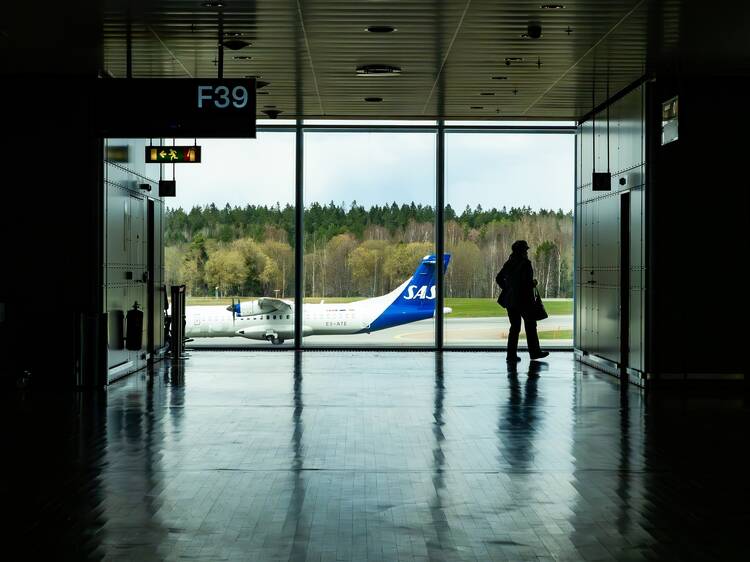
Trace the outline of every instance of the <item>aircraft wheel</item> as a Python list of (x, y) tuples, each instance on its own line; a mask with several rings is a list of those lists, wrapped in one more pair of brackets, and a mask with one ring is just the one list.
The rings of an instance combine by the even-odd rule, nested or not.
[(284, 343), (284, 339), (282, 338), (274, 338), (272, 341), (273, 345), (280, 345)]

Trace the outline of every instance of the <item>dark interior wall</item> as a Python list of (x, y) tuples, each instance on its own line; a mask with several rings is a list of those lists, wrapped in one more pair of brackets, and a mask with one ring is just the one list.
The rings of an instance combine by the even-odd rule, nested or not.
[[(101, 3), (95, 0), (49, 3), (5, 2), (0, 5), (0, 151), (2, 202), (0, 206), (0, 238), (3, 247), (0, 263), (0, 380), (6, 382), (23, 370), (30, 370), (35, 381), (66, 386), (76, 383), (76, 374), (81, 374), (80, 350), (82, 318), (96, 318), (101, 311), (102, 278), (101, 261), (103, 142), (90, 134), (91, 98), (86, 84), (96, 77), (103, 64)], [(91, 366), (103, 364), (106, 355), (99, 348), (87, 358)]]
[(2, 219), (0, 223), (0, 238), (3, 242), (0, 279), (0, 303), (4, 303), (5, 319), (0, 326), (0, 372), (11, 375), (30, 368), (35, 378), (65, 385), (72, 383), (77, 359), (76, 350), (77, 328), (81, 315), (99, 313), (101, 304), (100, 246), (102, 191), (102, 141), (89, 135), (89, 100), (79, 80), (25, 77), (14, 80), (15, 88), (4, 88), (0, 98), (3, 132), (0, 138), (0, 153), (2, 157)]
[[(576, 305), (575, 348), (585, 355), (585, 359), (615, 372), (623, 363), (637, 374), (645, 371), (644, 350), (646, 274), (645, 228), (645, 195), (647, 188), (645, 158), (645, 86), (641, 85), (584, 120), (579, 127), (576, 140)], [(610, 191), (593, 191), (592, 171), (604, 172), (608, 170), (612, 173)], [(629, 193), (630, 207), (627, 216), (621, 216), (621, 198)], [(621, 307), (627, 304), (627, 333), (623, 334), (623, 312)], [(623, 288), (621, 263), (628, 271), (629, 282)], [(624, 220), (627, 224), (628, 240), (621, 240), (621, 227)], [(624, 335), (627, 343), (626, 357), (620, 355)]]
[[(695, 375), (711, 378), (747, 372), (748, 358), (743, 352), (747, 343), (747, 284), (742, 271), (747, 260), (748, 212), (747, 135), (750, 111), (745, 101), (750, 83), (747, 78), (708, 77), (675, 79), (661, 74), (654, 83), (651, 118), (655, 123), (650, 153), (653, 188), (650, 193), (651, 223), (651, 294), (650, 369), (656, 377)], [(679, 140), (661, 146), (659, 125), (661, 102), (679, 95)]]

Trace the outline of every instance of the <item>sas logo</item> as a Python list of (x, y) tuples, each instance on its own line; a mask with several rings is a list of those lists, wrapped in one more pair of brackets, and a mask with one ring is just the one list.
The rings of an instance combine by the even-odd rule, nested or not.
[(428, 287), (426, 286), (419, 287), (415, 285), (410, 285), (407, 290), (407, 292), (403, 297), (405, 300), (422, 299), (434, 300), (436, 297), (436, 288), (434, 285), (428, 288), (430, 289), (429, 294), (427, 294)]

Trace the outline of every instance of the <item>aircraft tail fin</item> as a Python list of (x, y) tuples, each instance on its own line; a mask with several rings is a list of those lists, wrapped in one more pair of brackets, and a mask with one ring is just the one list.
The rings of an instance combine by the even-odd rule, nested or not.
[[(411, 277), (388, 295), (393, 298), (378, 317), (370, 325), (370, 331), (382, 329), (411, 322), (430, 318), (434, 315), (436, 296), (436, 269), (437, 259), (435, 255), (429, 255), (424, 257)], [(443, 272), (447, 270), (451, 255), (444, 253)]]

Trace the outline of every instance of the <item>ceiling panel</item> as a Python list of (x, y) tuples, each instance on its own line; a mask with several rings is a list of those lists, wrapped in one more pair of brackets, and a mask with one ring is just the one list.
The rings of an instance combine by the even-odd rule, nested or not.
[[(56, 46), (68, 58), (98, 60), (113, 77), (125, 77), (128, 33), (132, 47), (132, 68), (134, 77), (216, 77), (221, 30), (251, 45), (238, 51), (224, 50), (224, 77), (256, 76), (269, 84), (259, 91), (259, 111), (274, 106), (282, 111), (281, 118), (384, 118), (423, 119), (441, 117), (453, 119), (575, 118), (659, 64), (666, 66), (677, 60), (683, 69), (724, 72), (750, 65), (744, 33), (724, 32), (718, 22), (741, 22), (744, 15), (710, 5), (669, 0), (562, 0), (562, 9), (541, 9), (546, 0), (228, 0), (220, 7), (203, 5), (207, 0), (82, 0), (51, 12), (35, 13), (31, 4), (3, 3), (0, 12), (0, 69), (53, 69), (55, 62), (38, 54)], [(367, 64), (388, 64), (402, 68), (398, 76), (357, 76), (356, 67)], [(542, 36), (538, 39), (522, 38), (530, 20), (542, 23)], [(372, 25), (394, 25), (394, 33), (368, 33), (365, 28)], [(28, 37), (33, 26), (52, 37), (47, 43)], [(39, 19), (25, 26), (1, 23), (22, 17)], [(709, 38), (702, 23), (707, 17), (717, 28)], [(681, 53), (689, 53), (700, 66), (680, 62)], [(56, 22), (42, 21), (46, 15), (63, 20), (63, 30)], [(367, 103), (366, 97), (383, 98), (381, 103)]]

